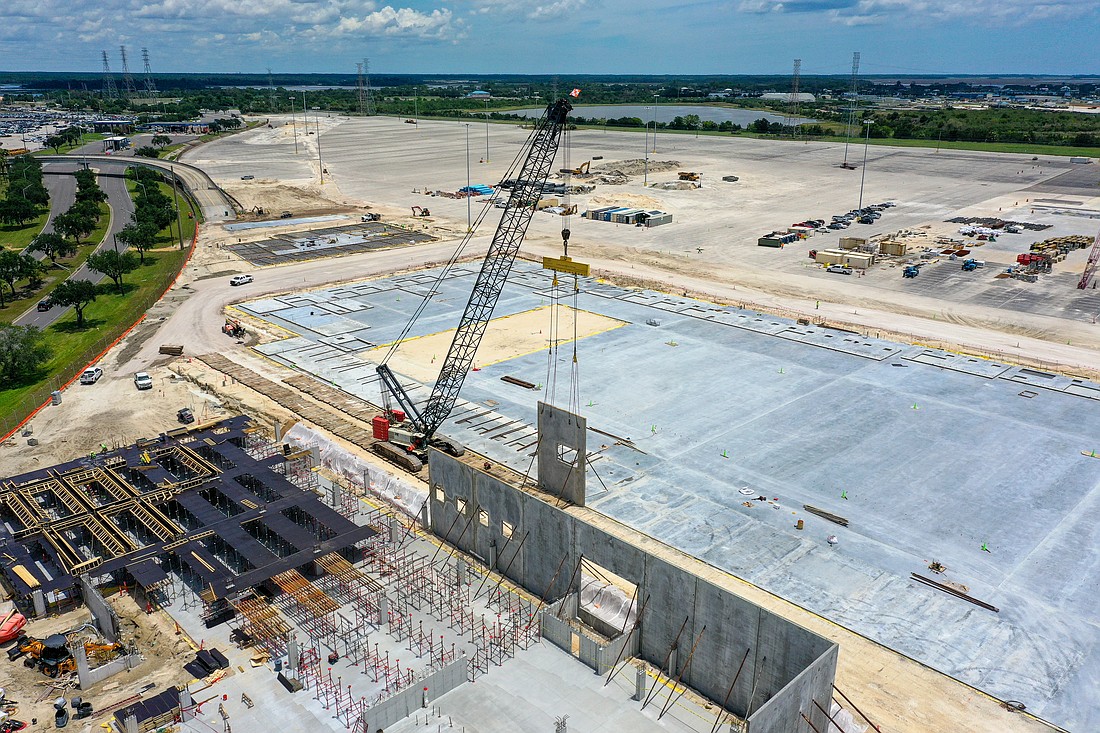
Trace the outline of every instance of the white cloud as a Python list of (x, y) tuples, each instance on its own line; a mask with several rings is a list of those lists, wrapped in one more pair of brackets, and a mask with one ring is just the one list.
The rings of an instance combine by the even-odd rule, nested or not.
[(316, 25), (304, 34), (315, 37), (340, 36), (356, 34), (367, 35), (405, 36), (421, 38), (447, 38), (454, 34), (453, 14), (448, 8), (436, 9), (426, 13), (409, 8), (396, 9), (391, 6), (387, 6), (360, 17), (340, 17), (336, 25)]
[(574, 17), (577, 12), (589, 5), (589, 0), (555, 0), (541, 4), (534, 4), (521, 0), (475, 0), (474, 13), (480, 15), (489, 15), (540, 21), (559, 20)]
[(741, 0), (737, 9), (743, 13), (768, 14), (822, 13), (836, 22), (847, 25), (862, 25), (904, 18), (908, 23), (919, 24), (969, 19), (1012, 25), (1053, 18), (1073, 18), (1096, 12), (1097, 4), (1092, 0), (1063, 0), (1038, 4), (1027, 0), (976, 0), (965, 2), (958, 0)]

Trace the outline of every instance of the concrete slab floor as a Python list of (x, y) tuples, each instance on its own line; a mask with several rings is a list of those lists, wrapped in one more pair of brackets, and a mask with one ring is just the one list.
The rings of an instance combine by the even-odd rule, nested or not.
[[(629, 324), (585, 339), (578, 344), (580, 381), (576, 405), (594, 432), (589, 438), (588, 506), (1002, 699), (1022, 700), (1035, 714), (1074, 730), (1100, 729), (1100, 707), (1089, 690), (1100, 669), (1100, 618), (1091, 599), (1100, 580), (1100, 561), (1092, 550), (1100, 532), (1100, 462), (1081, 454), (1094, 449), (1100, 421), (1093, 399), (1097, 385), (1004, 365), (956, 363), (941, 352), (815, 327), (687, 299), (584, 281), (576, 305)], [(545, 350), (487, 366), (469, 375), (460, 402), (443, 432), (524, 474), (531, 469), (536, 401), (556, 387), (559, 400), (569, 401), (570, 348), (552, 359)], [(396, 338), (427, 288), (440, 291), (409, 336), (414, 337), (454, 327), (472, 284), (469, 266), (454, 277), (425, 285), (434, 272), (348, 285), (311, 294), (314, 301), (336, 300), (352, 290), (370, 309), (344, 312), (340, 318), (363, 325), (379, 345)], [(258, 350), (377, 403), (380, 395), (371, 364), (332, 345), (281, 297), (265, 300), (255, 314), (301, 335), (290, 343), (264, 344)], [(497, 306), (497, 317), (546, 304), (550, 278), (530, 265), (519, 263)], [(911, 571), (927, 575), (934, 559), (949, 568), (939, 579), (966, 585), (971, 594), (1000, 608), (994, 613), (909, 580)], [(802, 510), (807, 503), (850, 519), (843, 528)], [(508, 374), (541, 386), (536, 391), (499, 381)], [(426, 387), (411, 394), (424, 400)]]

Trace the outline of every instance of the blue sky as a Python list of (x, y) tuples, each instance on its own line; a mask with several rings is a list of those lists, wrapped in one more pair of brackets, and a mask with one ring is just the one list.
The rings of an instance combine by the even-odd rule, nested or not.
[(108, 49), (113, 70), (120, 70), (118, 46), (128, 45), (131, 71), (141, 72), (140, 47), (149, 47), (153, 72), (211, 71), (224, 72), (355, 72), (355, 63), (369, 56), (372, 71), (399, 73), (554, 73), (567, 80), (569, 73), (707, 74), (789, 74), (794, 57), (802, 58), (802, 74), (849, 74), (853, 51), (861, 51), (861, 74), (1013, 73), (1028, 74), (1100, 74), (1100, 46), (1089, 37), (1100, 27), (1100, 2), (1088, 0), (531, 0), (326, 0), (0, 0), (0, 70), (99, 71), (101, 50)]

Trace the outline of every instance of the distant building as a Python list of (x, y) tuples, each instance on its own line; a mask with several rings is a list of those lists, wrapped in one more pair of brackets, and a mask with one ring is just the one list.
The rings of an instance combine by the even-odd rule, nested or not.
[[(760, 95), (762, 99), (789, 101), (792, 96), (790, 93), (780, 92), (766, 93)], [(800, 93), (794, 94), (795, 101), (799, 102), (812, 103), (816, 101), (815, 95), (808, 93)]]
[(108, 119), (102, 119), (98, 120), (92, 120), (84, 124), (91, 125), (93, 132), (100, 133), (109, 133), (114, 132), (125, 133), (129, 133), (133, 132), (135, 125), (135, 119), (118, 119), (114, 120)]
[(479, 90), (474, 90), (466, 95), (467, 98), (482, 99), (488, 99), (492, 97), (491, 93), (487, 91)]

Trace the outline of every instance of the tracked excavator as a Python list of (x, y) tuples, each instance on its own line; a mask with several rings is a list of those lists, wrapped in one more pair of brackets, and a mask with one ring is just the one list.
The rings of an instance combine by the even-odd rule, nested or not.
[[(505, 207), (431, 394), (424, 406), (416, 405), (387, 364), (393, 348), (376, 368), (381, 381), (384, 401), (388, 403), (384, 414), (375, 418), (374, 433), (378, 441), (373, 446), (374, 452), (412, 472), (419, 471), (426, 460), (428, 446), (436, 447), (456, 456), (464, 454), (464, 448), (456, 442), (437, 433), (455, 405), (463, 383), (473, 364), (474, 358), (536, 208), (540, 193), (550, 173), (571, 106), (564, 98), (551, 103), (534, 128), (520, 155), (524, 159), (512, 193)], [(412, 325), (412, 320), (395, 344), (399, 343)], [(563, 238), (568, 241), (568, 230), (563, 230)], [(388, 402), (391, 396), (397, 405)]]

